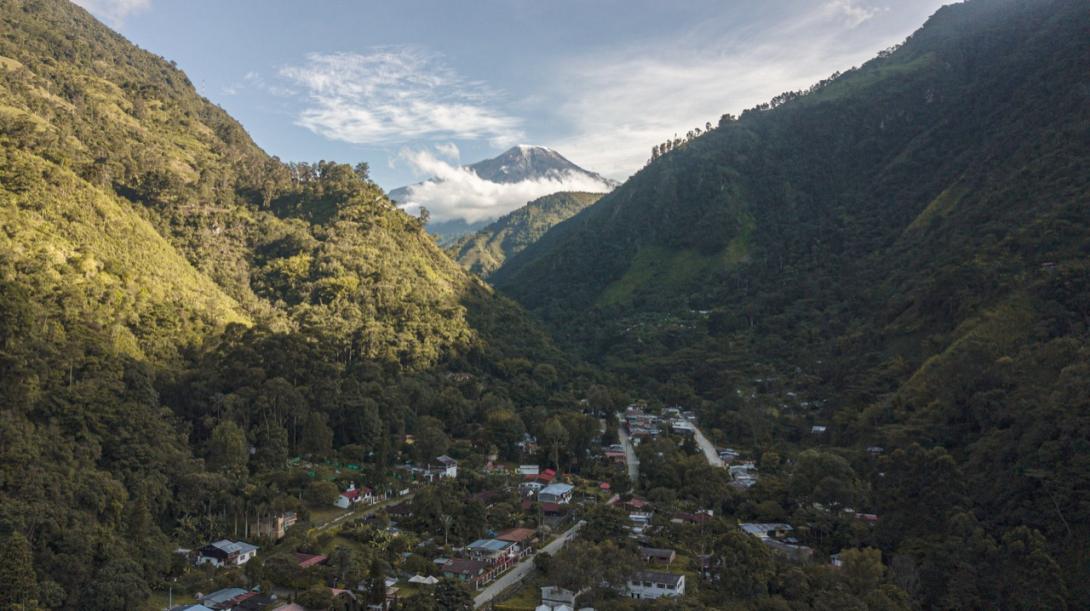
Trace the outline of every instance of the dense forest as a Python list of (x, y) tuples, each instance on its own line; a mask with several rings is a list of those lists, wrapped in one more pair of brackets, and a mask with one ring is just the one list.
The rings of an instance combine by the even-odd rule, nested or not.
[[(716, 128), (662, 154), (621, 187), (542, 237), (492, 275), (493, 283), (544, 318), (562, 342), (666, 401), (700, 406), (734, 444), (746, 439), (768, 451), (805, 439), (813, 425), (828, 426), (829, 442), (862, 462), (866, 446), (886, 448), (880, 468), (868, 470), (872, 498), (882, 509), (880, 549), (911, 568), (908, 588), (924, 608), (1031, 608), (1004, 598), (1004, 591), (1041, 579), (1043, 608), (1090, 605), (1087, 540), (1090, 475), (1086, 462), (1089, 283), (1090, 113), (1090, 10), (1077, 0), (979, 0), (944, 7), (902, 45), (853, 70), (720, 122)], [(1025, 561), (999, 562), (996, 550), (1013, 539), (1024, 540)]]
[(543, 235), (553, 226), (569, 218), (601, 198), (602, 193), (574, 192), (560, 192), (539, 198), (504, 216), (475, 233), (462, 238), (449, 247), (452, 257), (468, 269), (486, 278), (509, 257), (520, 252)]

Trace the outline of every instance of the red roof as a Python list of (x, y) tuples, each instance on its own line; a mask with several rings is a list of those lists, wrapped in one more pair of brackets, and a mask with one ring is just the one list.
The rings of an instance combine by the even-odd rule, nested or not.
[(327, 557), (323, 555), (309, 554), (299, 552), (295, 552), (294, 555), (299, 567), (304, 569), (313, 566), (324, 563), (327, 559)]
[(340, 495), (351, 500), (357, 498), (360, 494), (360, 489), (350, 489), (345, 491)]
[(535, 536), (535, 530), (528, 528), (512, 528), (499, 533), (495, 538), (499, 540), (519, 543), (531, 539)]
[(642, 498), (634, 497), (627, 501), (625, 505), (638, 509), (648, 506), (650, 503)]
[(599, 488), (603, 490), (610, 490), (611, 486), (609, 482), (602, 482), (599, 484)]

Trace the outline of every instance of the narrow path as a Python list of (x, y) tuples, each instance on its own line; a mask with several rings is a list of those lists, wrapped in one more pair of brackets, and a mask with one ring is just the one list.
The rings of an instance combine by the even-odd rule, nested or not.
[(474, 608), (479, 608), (491, 602), (498, 596), (524, 579), (534, 568), (533, 561), (538, 554), (547, 553), (552, 555), (559, 551), (567, 543), (574, 538), (578, 531), (586, 524), (582, 520), (556, 538), (532, 556), (525, 559), (480, 592), (474, 599)]
[(709, 441), (696, 424), (690, 420), (690, 424), (694, 427), (694, 437), (697, 444), (705, 455), (710, 466), (724, 468), (725, 464), (719, 456), (715, 446)]
[(318, 531), (334, 526), (348, 519), (359, 517), (365, 517), (374, 513), (384, 508), (402, 501), (407, 501), (412, 499), (414, 495), (413, 493), (403, 496), (396, 496), (379, 502), (372, 505), (367, 505), (365, 509), (358, 507), (347, 511), (313, 528)]

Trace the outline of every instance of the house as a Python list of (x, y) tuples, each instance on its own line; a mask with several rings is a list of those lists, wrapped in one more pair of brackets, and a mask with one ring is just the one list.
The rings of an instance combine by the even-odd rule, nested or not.
[(297, 516), (295, 512), (285, 512), (277, 516), (271, 517), (267, 519), (258, 521), (253, 531), (255, 536), (262, 537), (266, 537), (277, 540), (282, 539), (286, 534), (286, 530), (297, 523)]
[(536, 537), (536, 530), (528, 528), (512, 528), (498, 533), (495, 538), (498, 540), (510, 542), (514, 545), (513, 553), (520, 559), (532, 553), (533, 549), (533, 542)]
[(258, 547), (244, 542), (234, 542), (227, 540), (220, 540), (200, 548), (195, 565), (202, 565), (209, 564), (217, 567), (230, 566), (241, 566), (257, 555)]
[(442, 472), (439, 477), (453, 479), (457, 477), (458, 471), (458, 462), (454, 459), (446, 455), (442, 455), (437, 458), (436, 461), (442, 468)]
[(569, 504), (571, 500), (574, 488), (572, 485), (561, 483), (554, 483), (544, 488), (538, 492), (538, 501), (542, 503)]
[(564, 606), (570, 609), (575, 609), (577, 593), (573, 591), (557, 586), (543, 586), (541, 589), (541, 604), (538, 608), (539, 610), (543, 606), (550, 610), (554, 610)]
[(639, 599), (656, 599), (664, 597), (676, 597), (684, 595), (685, 587), (685, 575), (679, 574), (651, 571), (641, 571), (634, 574), (627, 580), (626, 589), (629, 597)]
[(758, 478), (756, 465), (752, 462), (746, 462), (735, 465), (731, 465), (728, 469), (730, 475), (732, 479), (731, 485), (740, 489), (745, 489), (751, 487), (756, 484)]
[(194, 604), (190, 605), (186, 605), (176, 606), (169, 609), (169, 611), (215, 611), (212, 609), (202, 604)]
[(843, 561), (842, 554), (838, 552), (838, 553), (830, 555), (830, 564), (834, 567), (839, 568), (843, 566)]
[(695, 436), (695, 428), (693, 424), (683, 419), (679, 418), (671, 421), (670, 427), (671, 433), (678, 435), (689, 436)]
[(521, 476), (536, 476), (540, 473), (540, 469), (538, 465), (520, 465), (518, 468), (518, 474)]
[(325, 563), (328, 557), (322, 555), (301, 553), (296, 551), (293, 555), (300, 569), (305, 569)]
[(232, 610), (240, 606), (248, 600), (259, 595), (259, 592), (252, 591), (237, 587), (235, 588), (227, 588), (216, 591), (198, 598), (203, 606), (217, 611)]
[(358, 503), (364, 502), (369, 504), (373, 504), (375, 499), (372, 491), (368, 488), (357, 489), (354, 483), (349, 485), (349, 488), (342, 492), (334, 504), (339, 508), (346, 509)]
[(762, 540), (770, 538), (782, 538), (794, 529), (791, 525), (783, 523), (743, 523), (739, 525), (741, 530), (747, 534), (754, 536)]
[(483, 562), (470, 559), (454, 558), (448, 560), (440, 567), (444, 577), (458, 580), (467, 583), (473, 588), (477, 588), (491, 580), (487, 565)]
[(425, 576), (418, 574), (408, 579), (409, 584), (424, 585), (434, 585), (438, 583), (439, 579), (433, 576)]
[(454, 459), (446, 455), (438, 456), (432, 463), (424, 466), (406, 465), (403, 468), (407, 469), (410, 473), (423, 479), (430, 482), (440, 479), (453, 479), (457, 477), (458, 471), (458, 462)]
[(811, 433), (816, 435), (823, 434), (827, 431), (827, 427), (823, 425), (815, 425), (811, 427)]
[(671, 564), (676, 558), (676, 550), (663, 548), (641, 547), (640, 552), (641, 559), (648, 563), (667, 564)]
[(557, 473), (555, 469), (547, 468), (537, 473), (531, 474), (527, 474), (523, 476), (524, 481), (528, 483), (534, 483), (546, 486), (550, 484), (555, 480)]
[(815, 551), (807, 546), (786, 542), (771, 538), (767, 538), (762, 541), (769, 549), (791, 560), (798, 562), (803, 562), (811, 560)]
[(518, 547), (513, 542), (494, 539), (479, 539), (469, 544), (466, 548), (466, 552), (472, 559), (484, 562), (492, 565), (499, 564), (509, 564), (512, 560), (512, 548)]

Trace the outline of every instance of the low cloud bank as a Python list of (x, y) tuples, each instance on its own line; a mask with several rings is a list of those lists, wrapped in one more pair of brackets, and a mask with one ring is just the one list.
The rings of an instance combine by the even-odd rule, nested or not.
[(514, 210), (537, 198), (561, 191), (607, 192), (610, 186), (590, 176), (569, 172), (543, 178), (512, 183), (496, 183), (482, 179), (472, 170), (443, 161), (427, 150), (403, 150), (399, 157), (408, 163), (420, 174), (433, 176), (434, 178), (408, 188), (408, 195), (399, 205), (409, 213), (418, 215), (420, 207), (427, 208), (433, 220), (442, 221), (461, 219), (471, 223), (496, 218)]

